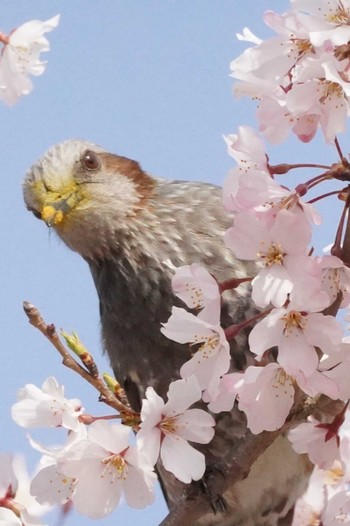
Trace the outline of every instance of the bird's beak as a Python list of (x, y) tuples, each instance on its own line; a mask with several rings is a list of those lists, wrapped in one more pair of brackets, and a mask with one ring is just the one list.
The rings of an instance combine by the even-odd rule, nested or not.
[(70, 211), (76, 205), (78, 201), (77, 196), (75, 192), (72, 192), (64, 196), (60, 195), (59, 196), (49, 195), (43, 204), (43, 206), (40, 214), (41, 218), (49, 227), (54, 226), (61, 224), (66, 216)]

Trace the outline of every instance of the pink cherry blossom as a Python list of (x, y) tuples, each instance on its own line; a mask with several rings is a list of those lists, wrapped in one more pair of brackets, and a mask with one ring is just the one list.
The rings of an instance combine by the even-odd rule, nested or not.
[(66, 399), (64, 396), (64, 386), (60, 385), (54, 377), (49, 377), (44, 382), (41, 389), (32, 384), (28, 384), (17, 392), (18, 402), (12, 406), (12, 417), (16, 423), (24, 427), (29, 428), (37, 427), (41, 426), (46, 427), (57, 427), (61, 426), (71, 430), (77, 431), (80, 426), (79, 417), (83, 411), (80, 400), (76, 399)]
[(183, 344), (188, 343), (194, 346), (198, 347), (191, 359), (184, 363), (180, 371), (181, 377), (184, 378), (194, 375), (197, 379), (202, 390), (207, 389), (211, 392), (216, 390), (221, 377), (228, 371), (230, 364), (230, 358), (229, 345), (226, 339), (225, 334), (220, 325), (209, 323), (180, 308), (173, 307), (172, 314), (167, 323), (163, 324), (161, 332), (168, 338)]
[(319, 259), (322, 270), (322, 287), (328, 294), (330, 298), (330, 302), (333, 303), (336, 299), (340, 291), (343, 296), (341, 307), (342, 308), (349, 306), (350, 302), (350, 270), (338, 257), (326, 255)]
[[(308, 142), (314, 135), (319, 124), (328, 143), (332, 143), (336, 135), (345, 131), (348, 106), (343, 89), (340, 85), (322, 78), (320, 79), (314, 79), (301, 83), (296, 82), (286, 96), (286, 107), (296, 122), (293, 130), (303, 142)], [(312, 121), (311, 134), (308, 127)], [(324, 70), (320, 75), (324, 76)], [(312, 116), (312, 120), (309, 120), (309, 116)], [(309, 64), (305, 64), (306, 69)]]
[[(285, 86), (288, 81), (288, 74), (295, 64), (303, 57), (312, 52), (311, 45), (307, 46), (307, 32), (298, 19), (298, 14), (291, 12), (280, 16), (270, 13), (265, 15), (265, 20), (279, 32), (281, 36), (274, 37), (266, 41), (258, 42), (256, 46), (245, 50), (242, 55), (231, 62), (232, 77), (233, 76), (241, 81), (235, 85), (234, 91), (237, 96), (243, 94), (252, 97), (257, 97), (261, 98), (270, 93), (279, 85)], [(275, 23), (278, 17), (278, 24)]]
[[(237, 258), (245, 260), (256, 260), (264, 266), (252, 281), (252, 298), (259, 307), (265, 307), (270, 303), (280, 308), (286, 301), (288, 294), (292, 291), (294, 284), (306, 263), (306, 250), (311, 238), (311, 227), (305, 215), (301, 213), (297, 214), (285, 209), (278, 213), (274, 222), (270, 228), (265, 225), (253, 215), (248, 213), (237, 214), (234, 224), (227, 232), (225, 238), (226, 244), (230, 247)], [(292, 237), (289, 233), (294, 232)]]
[(205, 470), (205, 459), (203, 454), (190, 445), (188, 441), (204, 444), (210, 442), (214, 435), (214, 429), (215, 421), (211, 415), (200, 409), (187, 409), (194, 403), (201, 399), (201, 390), (195, 377), (184, 379), (170, 383), (168, 394), (168, 402), (164, 403), (163, 399), (156, 393), (152, 387), (148, 387), (146, 391), (146, 397), (143, 401), (141, 413), (141, 428), (137, 435), (137, 441), (140, 448), (147, 456), (153, 466), (160, 455), (164, 468), (171, 472), (180, 480), (186, 483), (202, 478)]
[(42, 454), (42, 456), (37, 471), (30, 484), (30, 492), (40, 504), (61, 505), (65, 504), (71, 500), (74, 493), (77, 481), (73, 478), (68, 476), (62, 471), (61, 462), (66, 456), (68, 450), (75, 444), (87, 439), (87, 426), (81, 426), (77, 432), (70, 431), (64, 444), (60, 446), (47, 447), (36, 441), (32, 437), (28, 436), (31, 447)]
[(330, 469), (336, 460), (340, 460), (339, 445), (339, 439), (337, 434), (333, 433), (329, 433), (329, 428), (321, 427), (321, 423), (315, 419), (310, 417), (308, 422), (300, 424), (288, 433), (288, 437), (290, 440), (294, 449), (298, 453), (307, 453), (312, 462), (322, 469)]
[(271, 363), (263, 367), (256, 367), (252, 366), (248, 367), (244, 374), (244, 383), (240, 388), (238, 393), (239, 403), (238, 408), (246, 413), (248, 428), (255, 434), (258, 434), (265, 430), (272, 431), (279, 429), (284, 423), (294, 402), (294, 391), (293, 379), (288, 376), (278, 364)]
[(249, 366), (244, 373), (231, 373), (223, 376), (220, 382), (217, 397), (212, 399), (207, 395), (203, 396), (204, 401), (209, 402), (209, 409), (214, 412), (227, 411), (232, 409), (235, 399), (238, 398), (238, 408), (246, 414), (248, 427), (254, 434), (258, 434), (265, 430), (272, 431), (279, 429), (284, 423), (294, 403), (294, 379), (288, 376), (278, 364), (270, 363), (263, 367)]
[(301, 371), (295, 373), (294, 380), (305, 393), (312, 397), (316, 397), (323, 394), (334, 400), (340, 399), (341, 395), (341, 382), (336, 374), (329, 374), (333, 371), (323, 371), (321, 365), (319, 365), (319, 369), (314, 371), (311, 375), (307, 376)]
[(218, 383), (216, 391), (210, 395), (208, 391), (203, 392), (202, 398), (208, 405), (209, 410), (215, 413), (218, 413), (222, 411), (231, 411), (240, 389), (244, 382), (244, 373), (236, 372), (223, 375)]
[(228, 147), (228, 152), (236, 161), (241, 171), (246, 172), (251, 169), (261, 171), (268, 173), (268, 167), (267, 163), (268, 159), (265, 151), (265, 147), (263, 142), (254, 129), (247, 126), (239, 126), (237, 134), (232, 134), (224, 137)]
[(43, 456), (41, 460), (41, 468), (32, 479), (30, 487), (31, 495), (35, 496), (36, 500), (41, 504), (61, 505), (70, 501), (74, 494), (77, 482), (75, 479), (64, 474), (60, 468), (59, 463), (52, 457)]
[(172, 279), (172, 285), (174, 293), (178, 297), (190, 308), (199, 310), (198, 317), (210, 323), (219, 323), (221, 307), (221, 298), (217, 282), (209, 272), (203, 267), (196, 263), (177, 268)]
[(241, 168), (237, 168), (230, 171), (224, 183), (223, 193), (224, 197), (224, 204), (227, 210), (238, 212), (241, 211), (254, 211), (256, 215), (270, 209), (273, 203), (282, 202), (285, 198), (290, 196), (291, 192), (287, 189), (280, 186), (269, 174), (262, 170), (250, 169), (246, 173), (242, 172)]
[(231, 63), (232, 76), (239, 80), (234, 89), (237, 96), (244, 95), (260, 99), (257, 113), (260, 124), (260, 131), (273, 143), (281, 142), (286, 138), (290, 129), (304, 142), (311, 141), (320, 126), (327, 142), (333, 142), (336, 134), (345, 131), (345, 122), (349, 109), (350, 79), (348, 74), (349, 61), (345, 51), (350, 35), (348, 10), (339, 1), (325, 2), (315, 8), (315, 3), (300, 0), (292, 2), (295, 9), (282, 15), (270, 11), (265, 13), (264, 20), (279, 35), (265, 41), (247, 37), (243, 40), (251, 40), (255, 46), (247, 49)]
[(44, 37), (44, 33), (52, 31), (59, 24), (59, 15), (58, 15), (44, 22), (38, 20), (34, 20), (26, 23), (14, 30), (10, 35), (0, 57), (0, 100), (9, 105), (15, 104), (21, 95), (26, 95), (31, 91), (33, 86), (29, 75), (39, 76), (44, 72), (46, 63), (40, 60), (40, 53), (50, 49), (48, 40)]
[(302, 210), (310, 222), (317, 224), (321, 224), (321, 217), (313, 206), (302, 201), (296, 191), (292, 191), (276, 182), (267, 169), (257, 168), (254, 166), (258, 164), (259, 158), (255, 164), (253, 159), (247, 160), (234, 169), (230, 170), (224, 182), (223, 191), (223, 199), (225, 208), (230, 211), (237, 212), (251, 212), (267, 227), (272, 225), (279, 211), (285, 209), (296, 212)]
[(145, 455), (133, 446), (129, 446), (129, 440), (130, 428), (121, 424), (110, 425), (105, 421), (97, 421), (90, 425), (88, 432), (88, 438), (74, 443), (60, 459), (60, 468), (63, 473), (76, 480), (75, 491), (72, 497), (72, 502), (79, 513), (94, 518), (101, 518), (109, 514), (118, 504), (123, 493), (127, 503), (130, 507), (143, 508), (154, 501), (154, 493), (153, 488), (156, 476)]
[[(38, 526), (43, 524), (39, 517), (40, 517), (48, 511), (48, 506), (41, 506), (31, 495), (29, 491), (30, 478), (27, 472), (24, 460), (22, 457), (4, 453), (0, 454), (0, 524), (5, 526), (12, 525)], [(19, 523), (15, 520), (16, 515), (20, 519)], [(5, 513), (4, 508), (8, 509)], [(9, 522), (1, 522), (7, 520)]]
[(350, 492), (348, 488), (344, 489), (337, 492), (331, 495), (321, 516), (323, 526), (343, 526), (350, 525)]
[(304, 13), (303, 19), (303, 23), (309, 34), (310, 40), (314, 46), (322, 46), (326, 41), (330, 41), (334, 45), (338, 45), (347, 44), (350, 38), (349, 18), (349, 8), (347, 0), (340, 1), (338, 0), (319, 0), (316, 5), (313, 0), (290, 0), (293, 8)]
[[(326, 354), (332, 354), (339, 351), (342, 338), (342, 329), (339, 323), (331, 316), (326, 316), (317, 312), (308, 312), (308, 303), (299, 304), (295, 301), (290, 302), (288, 306), (280, 309), (274, 309), (261, 321), (253, 328), (249, 336), (250, 350), (261, 358), (265, 351), (275, 346), (278, 346), (278, 362), (290, 376), (297, 376), (301, 373), (307, 377), (311, 376), (317, 369), (319, 361), (315, 347), (319, 348)], [(324, 309), (323, 305), (320, 310)]]

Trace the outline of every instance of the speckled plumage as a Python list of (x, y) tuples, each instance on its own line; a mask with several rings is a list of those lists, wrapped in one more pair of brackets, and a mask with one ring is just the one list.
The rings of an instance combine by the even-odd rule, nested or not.
[[(151, 384), (164, 398), (170, 381), (179, 377), (179, 368), (190, 356), (189, 346), (174, 343), (161, 334), (160, 325), (168, 319), (173, 304), (179, 304), (172, 294), (170, 282), (174, 267), (199, 261), (220, 281), (236, 276), (243, 277), (253, 273), (254, 268), (235, 259), (223, 243), (223, 233), (232, 222), (221, 204), (221, 189), (211, 184), (164, 180), (147, 175), (136, 162), (106, 152), (92, 144), (80, 141), (68, 141), (52, 148), (28, 173), (24, 183), (24, 197), (28, 208), (54, 226), (58, 234), (70, 248), (80, 253), (90, 267), (99, 297), (103, 342), (118, 380), (124, 382), (132, 403), (137, 410), (146, 387)], [(227, 513), (214, 516), (210, 511), (198, 524), (215, 524), (237, 526), (276, 526), (280, 517), (285, 516), (306, 484), (308, 465), (302, 457), (295, 454), (286, 439), (280, 437), (256, 463), (251, 475), (224, 494), (229, 509)], [(219, 414), (215, 438), (209, 445), (200, 447), (207, 457), (207, 465), (214, 465), (229, 450), (238, 446), (245, 436), (245, 418), (235, 407), (232, 412)], [(224, 293), (222, 320), (223, 327), (242, 321), (253, 312), (247, 287), (242, 284), (237, 290)], [(176, 505), (185, 486), (159, 466), (162, 482), (170, 508)], [(231, 345), (233, 369), (242, 369), (252, 360), (247, 348), (246, 334), (241, 334)], [(95, 152), (98, 164), (94, 169), (87, 168), (82, 159), (86, 151)], [(64, 211), (64, 218), (58, 215), (59, 209)]]

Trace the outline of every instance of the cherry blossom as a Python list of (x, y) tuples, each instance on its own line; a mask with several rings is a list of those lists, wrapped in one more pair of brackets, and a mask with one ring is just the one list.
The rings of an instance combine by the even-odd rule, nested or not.
[[(234, 91), (237, 96), (243, 94), (252, 97), (262, 97), (272, 92), (279, 85), (285, 86), (289, 83), (288, 74), (295, 64), (305, 55), (313, 51), (307, 41), (308, 34), (300, 22), (296, 13), (290, 12), (280, 16), (269, 12), (265, 16), (265, 21), (278, 30), (281, 35), (265, 41), (257, 42), (255, 38), (251, 39), (254, 43), (258, 43), (255, 47), (246, 49), (243, 54), (231, 62), (232, 76), (240, 80), (234, 87)], [(278, 24), (275, 23), (278, 18)]]
[(244, 173), (251, 169), (256, 170), (260, 170), (268, 173), (267, 155), (265, 151), (264, 143), (253, 128), (246, 126), (239, 126), (237, 134), (231, 134), (225, 137), (224, 138), (228, 147), (228, 152), (236, 161), (239, 166), (240, 170)]
[(87, 439), (75, 442), (60, 459), (60, 468), (63, 473), (76, 480), (75, 489), (72, 500), (77, 511), (92, 518), (101, 518), (109, 514), (118, 504), (123, 493), (127, 503), (130, 507), (143, 508), (154, 501), (154, 495), (153, 488), (156, 477), (145, 455), (133, 446), (129, 446), (130, 428), (121, 424), (110, 425), (105, 421), (97, 421), (89, 426)]
[(49, 43), (44, 34), (53, 30), (59, 24), (59, 15), (56, 16), (46, 21), (33, 20), (24, 24), (13, 31), (8, 38), (8, 42), (3, 49), (0, 58), (0, 100), (9, 105), (15, 104), (21, 95), (27, 95), (31, 91), (33, 86), (31, 81), (29, 75), (39, 76), (44, 72), (46, 63), (40, 60), (40, 54), (50, 49)]
[[(327, 378), (336, 384), (338, 392), (336, 397), (330, 395), (330, 393), (325, 393), (332, 398), (347, 401), (350, 397), (350, 387), (348, 379), (350, 374), (350, 347), (348, 338), (343, 338), (342, 342), (337, 352), (333, 354), (323, 356), (318, 367), (324, 378)], [(315, 393), (309, 393), (313, 395)]]
[(224, 194), (224, 205), (228, 210), (237, 212), (252, 211), (258, 216), (262, 213), (268, 211), (274, 203), (282, 202), (284, 198), (289, 197), (292, 193), (287, 189), (281, 187), (269, 174), (262, 170), (250, 169), (246, 172), (242, 172), (240, 168), (230, 170), (224, 184), (223, 192)]
[(30, 480), (22, 457), (3, 453), (0, 456), (0, 463), (1, 467), (0, 474), (0, 524), (18, 526), (34, 526), (43, 525), (40, 517), (50, 509), (46, 506), (42, 506), (30, 495), (29, 488)]
[(40, 427), (56, 427), (61, 426), (71, 430), (77, 431), (80, 425), (79, 418), (83, 411), (80, 400), (76, 399), (66, 399), (64, 396), (64, 386), (60, 385), (54, 377), (49, 377), (44, 382), (41, 389), (32, 384), (28, 384), (19, 390), (17, 396), (18, 402), (13, 405), (12, 410), (12, 418), (20, 425), (27, 428)]
[[(295, 300), (290, 302), (288, 306), (280, 309), (274, 309), (261, 321), (253, 328), (249, 336), (249, 342), (251, 351), (261, 358), (265, 351), (275, 346), (278, 346), (278, 362), (290, 376), (297, 376), (301, 373), (307, 377), (311, 376), (317, 369), (319, 361), (315, 347), (319, 348), (326, 354), (333, 354), (340, 350), (340, 345), (342, 337), (342, 329), (339, 323), (331, 316), (325, 316), (321, 313), (315, 312), (309, 306), (314, 301), (311, 297), (309, 305), (304, 301), (299, 303)], [(323, 305), (320, 310), (324, 309)]]
[(221, 298), (218, 285), (216, 281), (206, 269), (197, 263), (191, 265), (183, 266), (176, 269), (172, 281), (173, 292), (190, 308), (199, 310), (198, 317), (210, 323), (219, 323), (220, 319), (221, 302)]
[[(239, 166), (230, 170), (224, 182), (223, 191), (223, 201), (226, 209), (235, 212), (249, 212), (254, 215), (268, 227), (272, 225), (279, 211), (285, 209), (296, 212), (302, 209), (309, 221), (317, 225), (321, 223), (321, 218), (319, 214), (311, 204), (302, 202), (296, 190), (292, 191), (285, 186), (281, 186), (270, 174), (267, 165), (262, 163), (262, 152), (249, 151), (248, 145), (244, 150), (244, 144), (240, 145), (240, 135), (230, 137), (236, 148), (236, 142), (243, 149), (234, 153)], [(246, 140), (251, 139), (259, 144), (260, 138), (249, 128), (241, 127), (239, 132)]]
[(243, 385), (244, 379), (244, 374), (239, 372), (225, 374), (221, 377), (216, 390), (211, 396), (208, 391), (204, 391), (202, 398), (208, 405), (209, 410), (215, 413), (218, 413), (222, 411), (231, 411), (241, 386)]
[(244, 376), (244, 382), (238, 392), (239, 402), (238, 408), (244, 411), (246, 415), (249, 429), (255, 434), (261, 433), (263, 430), (272, 431), (279, 429), (284, 423), (294, 402), (294, 390), (293, 379), (287, 375), (279, 365), (274, 363), (270, 363), (264, 367), (257, 367), (251, 366), (246, 369)]
[(350, 492), (348, 489), (344, 489), (337, 492), (332, 495), (329, 499), (321, 516), (322, 518), (322, 523), (326, 526), (339, 526), (350, 525)]
[(312, 0), (290, 0), (293, 8), (304, 13), (303, 23), (308, 32), (311, 42), (316, 46), (320, 46), (326, 41), (330, 41), (334, 45), (347, 44), (350, 38), (350, 33), (349, 22), (350, 18), (349, 13), (349, 6), (347, 0), (321, 0), (317, 2), (317, 6)]
[(265, 22), (279, 34), (266, 41), (258, 41), (255, 37), (250, 40), (256, 45), (245, 50), (243, 54), (231, 63), (232, 75), (240, 81), (234, 87), (236, 95), (245, 95), (261, 99), (257, 113), (261, 131), (273, 143), (281, 142), (287, 137), (290, 127), (302, 142), (311, 141), (320, 126), (327, 141), (332, 143), (337, 133), (345, 131), (345, 123), (349, 108), (348, 98), (350, 91), (348, 55), (346, 47), (350, 37), (350, 31), (348, 26), (349, 14), (340, 2), (325, 2), (317, 11), (310, 1), (297, 0), (293, 2), (294, 10), (281, 15), (268, 11), (264, 17)]
[[(250, 213), (241, 213), (236, 216), (234, 224), (226, 233), (225, 240), (237, 258), (245, 260), (256, 260), (264, 265), (252, 282), (252, 298), (259, 307), (265, 307), (270, 303), (279, 308), (286, 302), (288, 294), (291, 292), (300, 272), (300, 268), (305, 268), (307, 258), (306, 250), (311, 238), (311, 227), (305, 215), (301, 213), (296, 214), (288, 210), (280, 210), (270, 229)], [(290, 236), (291, 230), (296, 235)]]
[(53, 457), (43, 456), (41, 460), (41, 468), (31, 481), (30, 490), (31, 493), (40, 504), (61, 505), (70, 501), (74, 494), (77, 481), (72, 477), (70, 477), (63, 473), (58, 462)]
[(156, 462), (159, 455), (165, 469), (171, 472), (182, 482), (189, 483), (193, 480), (199, 480), (203, 476), (205, 469), (205, 459), (203, 454), (190, 445), (188, 441), (205, 444), (211, 441), (214, 435), (214, 429), (215, 421), (212, 416), (201, 409), (187, 409), (194, 403), (201, 399), (201, 390), (195, 377), (184, 379), (170, 383), (167, 403), (156, 393), (152, 387), (148, 387), (146, 391), (146, 397), (143, 401), (141, 413), (141, 428), (137, 435), (137, 441), (140, 448), (146, 454), (153, 466)]
[[(336, 135), (345, 131), (348, 108), (344, 86), (339, 82), (340, 78), (335, 78), (336, 76), (330, 60), (324, 61), (323, 67), (319, 72), (320, 78), (304, 79), (303, 73), (310, 75), (310, 71), (315, 63), (317, 67), (320, 63), (313, 59), (299, 67), (295, 83), (290, 91), (286, 94), (286, 107), (296, 122), (293, 130), (302, 142), (307, 142), (312, 139), (316, 132), (318, 124), (320, 126), (328, 142), (333, 142)], [(325, 71), (332, 71), (328, 78), (325, 79)], [(311, 134), (309, 130), (310, 121), (312, 123)], [(308, 116), (313, 116), (313, 121), (308, 120)], [(322, 65), (322, 58), (318, 59)], [(337, 84), (334, 80), (338, 80)]]
[(340, 460), (339, 445), (339, 437), (337, 433), (332, 432), (331, 428), (310, 417), (308, 422), (300, 424), (295, 428), (289, 432), (288, 436), (296, 453), (307, 453), (312, 462), (322, 469), (327, 469), (331, 468), (336, 460)]
[[(325, 394), (333, 399), (338, 399), (340, 392), (338, 375), (333, 375), (329, 378), (326, 372), (315, 371), (311, 376), (305, 377), (300, 371), (295, 378), (288, 375), (278, 363), (270, 363), (263, 367), (249, 366), (244, 373), (230, 373), (221, 377), (216, 396), (209, 397), (208, 393), (204, 393), (203, 400), (208, 403), (209, 409), (214, 412), (228, 411), (232, 409), (234, 402), (238, 398), (238, 408), (246, 414), (248, 427), (255, 435), (265, 430), (270, 431), (276, 430), (282, 427), (294, 403), (295, 386), (297, 383), (303, 391), (311, 396), (317, 396), (321, 393)], [(334, 371), (333, 367), (330, 372)]]
[(344, 265), (344, 263), (338, 258), (334, 256), (330, 256), (326, 255), (319, 259), (323, 274), (322, 279), (322, 287), (328, 294), (332, 304), (336, 299), (340, 291), (343, 296), (341, 306), (342, 308), (347, 307), (350, 303), (350, 269)]
[(249, 40), (256, 45), (255, 47), (246, 49), (243, 54), (231, 62), (232, 76), (240, 80), (235, 86), (234, 90), (237, 95), (244, 94), (260, 97), (274, 90), (276, 86), (281, 85), (286, 87), (289, 83), (288, 74), (296, 64), (306, 56), (312, 53), (312, 47), (308, 40), (308, 30), (303, 26), (302, 19), (298, 13), (291, 11), (282, 15), (267, 11), (264, 16), (264, 22), (277, 32), (279, 36), (260, 42), (253, 38)]
[(71, 431), (68, 435), (66, 442), (63, 445), (50, 447), (44, 446), (29, 436), (29, 442), (34, 449), (40, 452), (42, 456), (36, 473), (32, 479), (30, 486), (30, 492), (40, 504), (61, 505), (65, 504), (71, 500), (75, 491), (76, 481), (74, 478), (68, 476), (62, 471), (61, 464), (61, 460), (64, 459), (69, 448), (87, 438), (87, 428), (84, 426), (79, 428), (77, 433)]
[(210, 392), (215, 391), (222, 375), (228, 371), (230, 364), (230, 358), (229, 345), (226, 339), (224, 331), (219, 324), (212, 324), (207, 322), (180, 308), (173, 307), (172, 314), (167, 323), (163, 324), (161, 331), (168, 338), (183, 344), (188, 343), (197, 348), (193, 354), (192, 358), (183, 365), (180, 370), (181, 377), (184, 378), (194, 375), (197, 379), (202, 390), (206, 389)]

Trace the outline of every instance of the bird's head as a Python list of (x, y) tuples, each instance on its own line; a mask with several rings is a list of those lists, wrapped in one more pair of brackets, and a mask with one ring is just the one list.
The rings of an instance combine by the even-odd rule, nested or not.
[(48, 225), (56, 230), (58, 234), (69, 247), (87, 258), (105, 256), (112, 237), (114, 247), (118, 232), (126, 235), (132, 221), (144, 208), (153, 191), (154, 179), (142, 170), (137, 162), (107, 152), (95, 144), (78, 140), (71, 140), (56, 145), (49, 149), (43, 157), (31, 167), (26, 176), (23, 186), (24, 198), (27, 208)]

